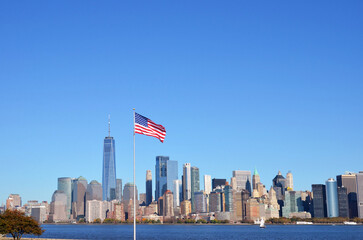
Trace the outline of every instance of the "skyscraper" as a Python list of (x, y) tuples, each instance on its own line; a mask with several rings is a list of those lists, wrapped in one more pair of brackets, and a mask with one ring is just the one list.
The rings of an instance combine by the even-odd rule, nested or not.
[(234, 208), (233, 210), (233, 191), (231, 186), (227, 184), (224, 189), (225, 201), (225, 211), (229, 212), (233, 212)]
[(63, 191), (57, 190), (53, 193), (50, 209), (50, 217), (49, 217), (51, 221), (56, 222), (66, 221), (68, 218), (66, 209), (67, 203), (67, 198), (66, 194)]
[(180, 192), (181, 180), (177, 180), (179, 179), (173, 181), (173, 191), (174, 203), (173, 201), (174, 208), (180, 206), (180, 196), (181, 196)]
[(258, 183), (260, 183), (260, 177), (258, 173), (256, 168), (255, 167), (254, 173), (252, 178), (253, 190), (258, 189)]
[(64, 193), (67, 197), (67, 203), (66, 208), (67, 216), (69, 219), (71, 214), (71, 210), (72, 204), (71, 206), (72, 200), (72, 179), (68, 177), (61, 177), (63, 178), (58, 178), (58, 188), (56, 188), (60, 191), (63, 191)]
[(276, 196), (278, 200), (283, 200), (283, 196), (285, 193), (286, 183), (286, 179), (282, 176), (281, 171), (278, 171), (278, 173), (273, 180), (273, 186), (276, 193)]
[(304, 208), (301, 197), (301, 191), (287, 191), (285, 194), (284, 205), (282, 209), (282, 213), (283, 217), (290, 218), (290, 214), (293, 213), (300, 212), (304, 211)]
[(363, 218), (363, 171), (360, 171), (357, 175), (356, 173), (357, 190), (357, 198), (358, 212), (358, 216), (359, 218)]
[(147, 170), (146, 173), (146, 206), (150, 206), (149, 205), (152, 201), (152, 175), (151, 170)]
[(357, 189), (356, 174), (348, 172), (348, 173), (342, 175), (338, 175), (337, 178), (337, 183), (338, 187), (343, 187), (347, 188), (348, 199), (349, 211), (349, 217), (352, 218), (358, 217), (357, 202)]
[(92, 200), (97, 200), (102, 201), (102, 186), (98, 181), (94, 180), (88, 184), (86, 192), (86, 202)]
[(102, 180), (103, 194), (103, 200), (112, 201), (110, 200), (116, 199), (116, 173), (115, 152), (115, 143), (114, 139), (110, 135), (110, 118), (108, 122), (109, 126), (108, 137), (105, 137), (104, 141), (103, 154), (103, 176)]
[(331, 218), (334, 217), (338, 217), (339, 215), (338, 200), (337, 187), (337, 183), (333, 178), (329, 178), (326, 182), (326, 188), (327, 206), (327, 217)]
[(191, 167), (190, 163), (187, 163), (183, 165), (183, 200), (190, 200), (191, 198)]
[(163, 196), (163, 213), (164, 221), (168, 219), (169, 219), (174, 216), (174, 208), (173, 204), (174, 200), (173, 193), (169, 190), (165, 191), (165, 192)]
[[(123, 194), (123, 202), (127, 204), (130, 200), (134, 200), (134, 184), (132, 183), (127, 183), (124, 185)], [(136, 191), (135, 195), (136, 197), (136, 201), (138, 201), (138, 193), (137, 186), (135, 186), (135, 191)]]
[(122, 179), (116, 179), (116, 200), (120, 202), (122, 201)]
[(339, 187), (337, 188), (338, 192), (338, 201), (339, 213), (339, 217), (345, 217), (345, 218), (349, 217), (349, 206), (348, 201), (347, 188), (343, 187)]
[(286, 187), (287, 189), (292, 191), (293, 189), (293, 176), (291, 172), (292, 171), (289, 171), (286, 176)]
[(205, 193), (202, 191), (196, 191), (198, 192), (194, 192), (194, 197), (195, 210), (193, 210), (197, 213), (203, 213), (207, 211), (207, 202)]
[(220, 192), (211, 192), (209, 198), (209, 211), (212, 212), (220, 212), (221, 210), (221, 201)]
[[(87, 185), (87, 181), (84, 177), (80, 176), (80, 177), (74, 180), (73, 183), (72, 210), (73, 218), (77, 219), (82, 218), (85, 216), (85, 210), (86, 206), (85, 204)], [(64, 192), (63, 193), (65, 196)]]
[(191, 195), (192, 211), (195, 211), (195, 204), (194, 197), (194, 193), (199, 191), (200, 189), (200, 183), (199, 172), (199, 168), (195, 167), (191, 167)]
[(221, 187), (226, 185), (226, 179), (221, 179), (213, 178), (212, 181), (212, 191), (214, 191), (218, 186)]
[(211, 175), (204, 175), (204, 190), (206, 194), (209, 194), (212, 190), (211, 179)]
[(327, 213), (326, 196), (326, 190), (325, 185), (321, 184), (312, 184), (313, 200), (313, 217), (318, 218), (322, 218), (327, 217)]
[(237, 190), (241, 190), (244, 189), (249, 191), (251, 195), (252, 192), (251, 187), (251, 171), (248, 171), (236, 170), (234, 171), (233, 172), (233, 177), (235, 177), (237, 182)]
[(158, 156), (156, 157), (155, 174), (155, 199), (158, 199), (163, 196), (163, 195), (167, 189), (167, 166), (169, 159), (169, 157), (167, 156)]
[(21, 198), (19, 194), (10, 194), (7, 200), (6, 201), (6, 209), (15, 209), (17, 207), (21, 207), (22, 203), (21, 205)]
[(174, 195), (174, 180), (178, 180), (178, 162), (174, 160), (170, 160), (168, 161), (167, 162), (167, 190), (170, 190)]

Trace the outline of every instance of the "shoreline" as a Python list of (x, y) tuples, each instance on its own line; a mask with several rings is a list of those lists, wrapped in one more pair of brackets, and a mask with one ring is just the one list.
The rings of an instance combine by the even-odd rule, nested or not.
[[(190, 226), (194, 225), (201, 226), (227, 226), (225, 225), (232, 226), (259, 226), (259, 224), (239, 223), (234, 224), (230, 223), (223, 223), (225, 224), (219, 223), (187, 223), (189, 224), (181, 223), (138, 223), (135, 225), (165, 225), (169, 226), (174, 225), (181, 225), (186, 226), (190, 225)], [(323, 226), (321, 225), (332, 226), (338, 225), (341, 226), (362, 226), (363, 224), (363, 223), (357, 223), (356, 225), (352, 225), (341, 223), (317, 223), (309, 224), (283, 223), (275, 223), (273, 224), (269, 223), (265, 223), (266, 226), (284, 226), (284, 225), (288, 226), (292, 225), (293, 226), (311, 226), (316, 225)], [(133, 226), (133, 223), (82, 223), (78, 224), (66, 223), (46, 223), (41, 225), (85, 225), (89, 226), (96, 225), (94, 226), (107, 225), (121, 225), (119, 226), (126, 225)]]

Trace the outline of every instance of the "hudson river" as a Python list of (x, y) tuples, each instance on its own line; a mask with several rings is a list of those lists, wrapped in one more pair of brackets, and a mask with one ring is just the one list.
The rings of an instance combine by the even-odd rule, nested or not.
[[(287, 239), (291, 240), (322, 239), (326, 240), (337, 239), (363, 239), (363, 225), (353, 226), (346, 226), (338, 225), (334, 226), (328, 225), (312, 225), (308, 226), (300, 225), (267, 225), (265, 229), (261, 229), (256, 225), (137, 225), (137, 239), (169, 239), (182, 240), (203, 239), (207, 240), (232, 239)], [(78, 239), (133, 239), (133, 225), (80, 225), (45, 225), (41, 226), (47, 231), (40, 237), (45, 238)]]

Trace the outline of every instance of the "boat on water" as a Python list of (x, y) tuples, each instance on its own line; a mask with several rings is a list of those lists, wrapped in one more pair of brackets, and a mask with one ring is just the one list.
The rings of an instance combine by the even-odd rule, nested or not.
[(262, 218), (260, 222), (260, 228), (265, 228), (265, 223), (264, 225), (265, 222), (263, 218)]
[(344, 224), (347, 225), (358, 225), (356, 224), (358, 223), (354, 222), (345, 221)]
[(301, 221), (297, 221), (296, 224), (299, 225), (312, 225), (313, 223), (314, 222)]

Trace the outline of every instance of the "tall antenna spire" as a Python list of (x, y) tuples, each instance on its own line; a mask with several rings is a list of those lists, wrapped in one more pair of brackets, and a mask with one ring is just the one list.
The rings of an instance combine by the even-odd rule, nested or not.
[(110, 136), (110, 113), (108, 116), (108, 128), (109, 138)]

